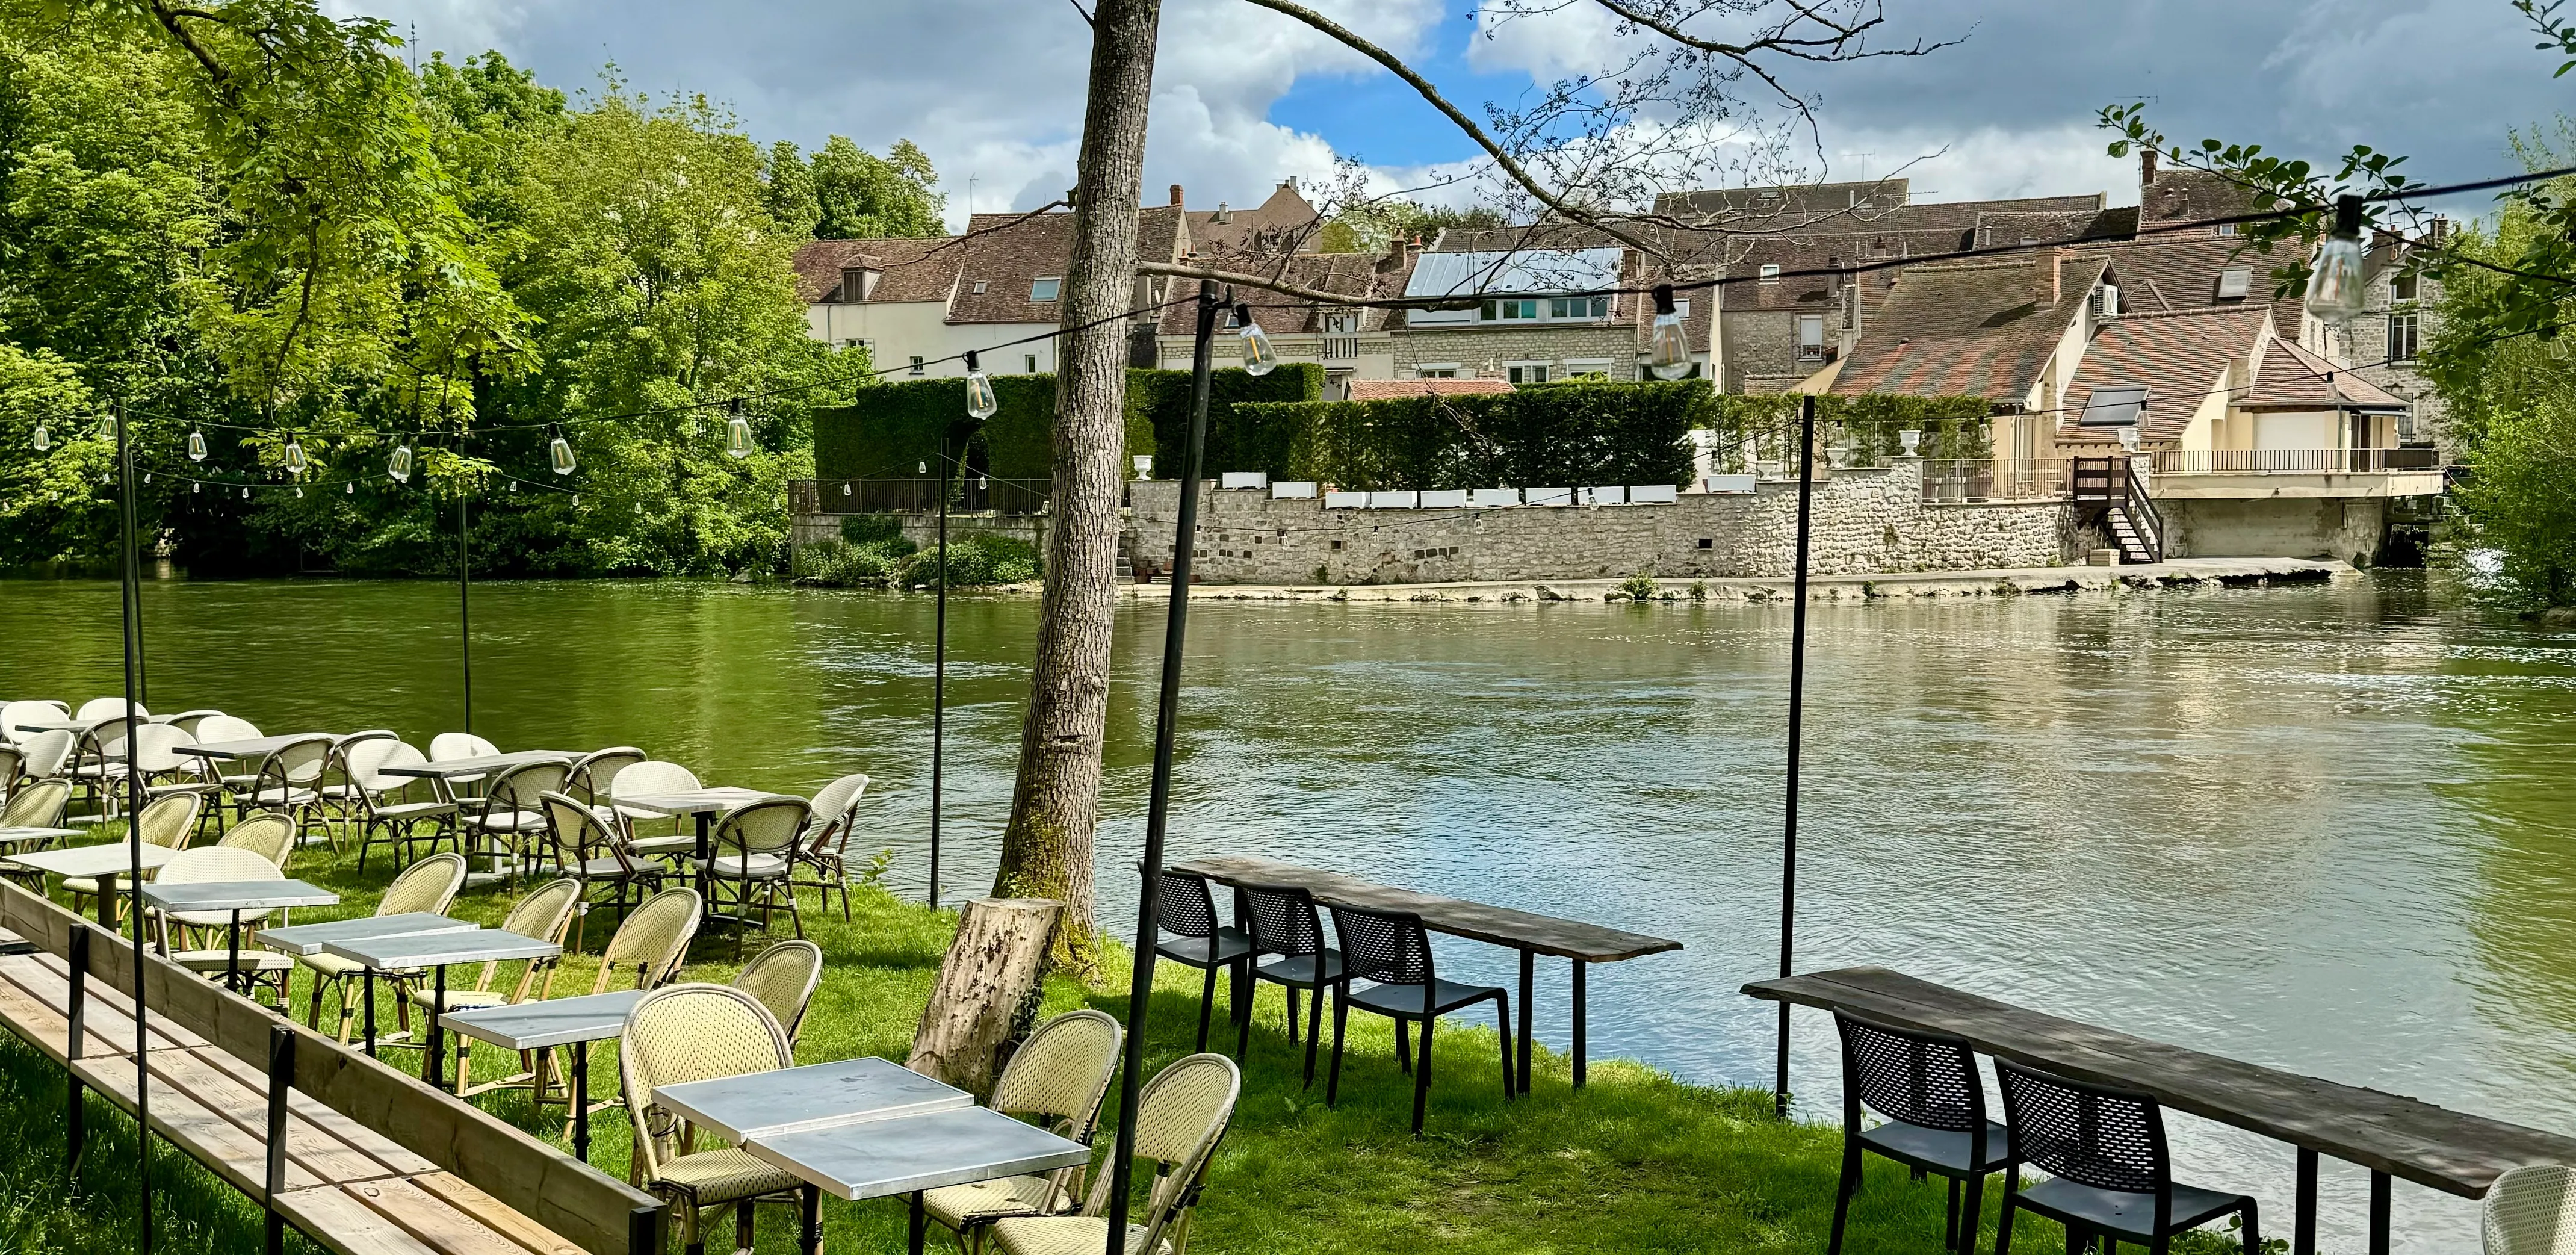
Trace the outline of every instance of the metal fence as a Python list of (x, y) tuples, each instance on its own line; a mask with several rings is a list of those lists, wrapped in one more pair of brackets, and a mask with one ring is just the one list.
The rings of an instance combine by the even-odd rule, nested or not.
[(2351, 449), (2167, 450), (2153, 453), (2152, 472), (2159, 474), (2199, 475), (2208, 474), (2285, 474), (2368, 473), (2398, 471), (2427, 471), (2439, 468), (2437, 450), (2430, 448)]
[[(825, 479), (789, 481), (789, 500), (792, 513), (822, 515), (893, 513), (934, 513), (939, 509), (940, 479)], [(1009, 479), (969, 475), (956, 484), (949, 506), (954, 513), (990, 513), (1015, 516), (1042, 514), (1048, 510), (1051, 487), (1050, 479)]]
[(1922, 462), (1922, 500), (1928, 503), (1964, 503), (2058, 499), (2065, 496), (2067, 467), (2063, 461), (1995, 459), (1927, 459)]

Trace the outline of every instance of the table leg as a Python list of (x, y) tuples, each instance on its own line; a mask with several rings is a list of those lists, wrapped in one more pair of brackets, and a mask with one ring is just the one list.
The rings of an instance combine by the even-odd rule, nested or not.
[(236, 993), (240, 992), (239, 953), (240, 910), (236, 909), (229, 913), (226, 988)]
[(1587, 1057), (1586, 1026), (1586, 983), (1587, 965), (1582, 959), (1573, 959), (1572, 964), (1572, 1028), (1571, 1035), (1573, 1088), (1580, 1089), (1585, 1085)]
[(102, 876), (95, 879), (99, 892), (98, 916), (102, 925), (112, 934), (118, 930), (118, 880), (112, 876)]
[(1518, 1051), (1518, 1090), (1523, 1096), (1531, 1092), (1531, 1084), (1533, 1013), (1535, 974), (1535, 951), (1523, 949), (1520, 954), (1520, 963), (1518, 1028), (1520, 1036)]
[(428, 1021), (425, 1026), (428, 1038), (424, 1054), (424, 1080), (434, 1088), (444, 1089), (443, 1033), (438, 1022), (444, 1010), (445, 965), (433, 967), (433, 1000)]
[(364, 1002), (364, 1037), (367, 1056), (372, 1059), (377, 1057), (377, 1035), (376, 1012), (373, 994), (373, 969), (365, 969), (362, 975), (362, 991)]
[(2292, 1255), (2316, 1255), (2315, 1237), (2319, 1156), (2315, 1150), (2303, 1147), (2298, 1152), (2292, 1248)]
[(2387, 1172), (2374, 1171), (2371, 1175), (2368, 1251), (2370, 1255), (2391, 1255), (2391, 1193), (2392, 1179)]
[(819, 1205), (820, 1192), (817, 1186), (807, 1184), (802, 1188), (800, 1201), (802, 1233), (801, 1238), (801, 1249), (804, 1255), (821, 1255), (822, 1247), (820, 1228)]
[(926, 1245), (927, 1225), (922, 1192), (914, 1192), (909, 1197), (909, 1255), (924, 1255)]
[(695, 815), (695, 831), (694, 852), (697, 869), (696, 886), (701, 898), (701, 926), (707, 921), (712, 912), (711, 888), (708, 871), (712, 854), (710, 842), (712, 813), (701, 811)]
[(573, 1143), (577, 1158), (587, 1164), (589, 1148), (589, 1108), (587, 1075), (589, 1042), (571, 1043), (567, 1051), (573, 1071), (571, 1089), (573, 1105)]

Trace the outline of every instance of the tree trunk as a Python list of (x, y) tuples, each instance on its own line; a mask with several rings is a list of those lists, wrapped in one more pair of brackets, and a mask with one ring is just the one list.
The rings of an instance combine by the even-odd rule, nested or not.
[(1075, 195), (1074, 232), (1061, 325), (1069, 330), (1059, 345), (1051, 507), (1042, 616), (1012, 807), (994, 886), (995, 896), (1051, 898), (1066, 906), (1058, 946), (1064, 959), (1086, 972), (1092, 968), (1094, 853), (1115, 600), (1129, 320), (1118, 317), (1134, 298), (1138, 203), (1160, 0), (1102, 0), (1096, 7), (1089, 99)]
[(1000, 1066), (1002, 1048), (1019, 1036), (1039, 1005), (1053, 937), (1062, 916), (1061, 904), (1050, 900), (985, 898), (965, 903), (957, 933), (944, 957), (930, 999), (925, 1007), (906, 1067), (984, 1097), (989, 1093)]

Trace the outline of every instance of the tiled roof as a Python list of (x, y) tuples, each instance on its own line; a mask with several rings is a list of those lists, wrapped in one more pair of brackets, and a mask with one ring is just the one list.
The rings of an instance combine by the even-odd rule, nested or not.
[(2265, 348), (2254, 386), (2238, 404), (2240, 408), (2297, 410), (2352, 408), (2401, 412), (2409, 408), (2406, 401), (2290, 341), (2276, 335)]
[(2140, 438), (2151, 443), (2178, 440), (2208, 391), (2221, 385), (2232, 358), (2252, 358), (2269, 330), (2268, 306), (2257, 304), (2163, 313), (2130, 314), (2104, 320), (2090, 343), (2063, 400), (2067, 411), (2057, 416), (2061, 439), (2113, 439), (2108, 429), (2080, 427), (2081, 412), (2096, 388), (2145, 387), (2148, 391)]
[(879, 270), (881, 275), (868, 298), (871, 303), (944, 301), (959, 264), (960, 248), (949, 246), (954, 237), (934, 237), (812, 241), (800, 247), (793, 257), (800, 299), (808, 303), (830, 299), (841, 284), (843, 268), (867, 265)]
[(970, 217), (968, 234), (951, 250), (961, 256), (956, 292), (946, 317), (950, 324), (1058, 323), (1061, 310), (1061, 284), (1057, 301), (1031, 301), (1032, 283), (1040, 277), (1064, 278), (1070, 253), (1073, 213), (1053, 212), (1035, 215), (977, 214)]
[[(1389, 254), (1337, 253), (1305, 253), (1270, 256), (1257, 261), (1257, 273), (1306, 288), (1363, 298), (1389, 298), (1401, 295), (1413, 265), (1413, 255), (1396, 262)], [(1290, 298), (1274, 293), (1238, 292), (1244, 302), (1254, 306), (1254, 319), (1270, 334), (1305, 334), (1321, 330), (1322, 304), (1289, 304)], [(1195, 333), (1195, 306), (1184, 302), (1164, 309), (1160, 322), (1160, 334), (1186, 336)], [(1391, 310), (1375, 307), (1360, 307), (1358, 331), (1385, 330)]]
[(1456, 395), (1512, 392), (1514, 388), (1508, 381), (1496, 378), (1454, 378), (1450, 379), (1352, 380), (1347, 383), (1349, 400), (1369, 400), (1428, 395)]
[(1229, 207), (1220, 211), (1187, 211), (1190, 241), (1199, 253), (1222, 250), (1268, 253), (1291, 249), (1312, 249), (1320, 215), (1289, 180), (1278, 185), (1260, 206), (1241, 209)]
[[(1988, 263), (1907, 267), (1842, 364), (1830, 389), (1835, 394), (1977, 395), (1996, 402), (2022, 402), (2077, 311), (2081, 309), (2106, 268), (2100, 257), (2063, 253)], [(2049, 270), (2052, 263), (2061, 266), (2052, 298)]]
[(1657, 214), (1683, 218), (1724, 216), (1740, 221), (1746, 218), (1767, 218), (1784, 225), (1849, 211), (1856, 206), (1885, 208), (1905, 203), (1910, 197), (1909, 181), (1904, 177), (1795, 186), (1693, 190), (1658, 194), (1653, 205)]

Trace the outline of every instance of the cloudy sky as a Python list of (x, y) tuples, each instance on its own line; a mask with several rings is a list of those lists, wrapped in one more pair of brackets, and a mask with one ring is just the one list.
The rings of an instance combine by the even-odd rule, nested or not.
[[(2575, 92), (2504, 0), (1886, 0), (1892, 37), (1963, 40), (1928, 57), (1809, 68), (1793, 82), (1821, 100), (1823, 154), (1835, 178), (1880, 175), (1903, 162), (1923, 199), (2107, 191), (2116, 204), (2135, 201), (2134, 165), (2108, 158), (2091, 119), (2101, 105), (2143, 99), (2167, 132), (2190, 141), (2209, 134), (2321, 160), (2357, 142), (2410, 155), (2417, 178), (2460, 181), (2506, 170), (2505, 130), (2553, 118)], [(910, 137), (932, 154), (958, 220), (969, 206), (986, 211), (1043, 204), (1071, 184), (1088, 53), (1088, 28), (1070, 0), (769, 0), (744, 5), (682, 0), (325, 0), (341, 12), (368, 11), (418, 31), (418, 47), (458, 55), (495, 47), (560, 87), (592, 85), (610, 61), (635, 88), (703, 92), (730, 103), (753, 136), (815, 145), (836, 132), (874, 149)], [(1473, 148), (1399, 82), (1284, 18), (1233, 0), (1166, 0), (1150, 132), (1146, 198), (1179, 181), (1195, 207), (1258, 201), (1283, 176), (1324, 177), (1338, 157), (1364, 160), (1392, 187), (1466, 165)], [(1481, 27), (1470, 0), (1315, 0), (1365, 34), (1402, 53), (1471, 111), (1612, 55), (1620, 37), (1579, 1), (1549, 23)]]

